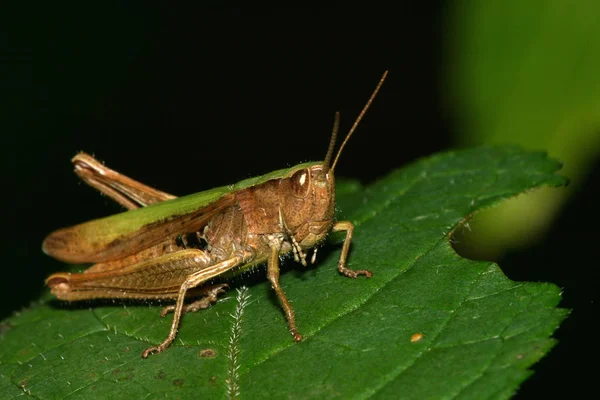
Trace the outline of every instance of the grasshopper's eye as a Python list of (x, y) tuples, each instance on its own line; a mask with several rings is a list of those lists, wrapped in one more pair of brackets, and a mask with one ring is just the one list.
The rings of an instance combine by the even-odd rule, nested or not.
[(310, 188), (310, 173), (308, 169), (301, 169), (293, 174), (291, 178), (291, 189), (294, 196), (303, 198), (307, 196), (309, 192)]

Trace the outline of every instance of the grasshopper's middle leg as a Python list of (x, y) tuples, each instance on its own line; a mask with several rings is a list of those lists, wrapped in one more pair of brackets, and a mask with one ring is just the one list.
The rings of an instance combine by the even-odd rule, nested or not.
[(72, 159), (75, 169), (75, 173), (85, 182), (129, 210), (176, 198), (176, 196), (163, 192), (143, 184), (117, 172), (107, 167), (90, 155), (81, 151)]
[(243, 252), (243, 254), (238, 255), (212, 266), (189, 275), (180, 287), (176, 303), (173, 310), (174, 315), (170, 330), (168, 335), (158, 346), (154, 346), (147, 349), (142, 353), (142, 358), (147, 358), (150, 354), (162, 352), (173, 342), (176, 336), (182, 314), (184, 310), (184, 302), (187, 291), (210, 279), (215, 277), (247, 261), (253, 254), (249, 252)]

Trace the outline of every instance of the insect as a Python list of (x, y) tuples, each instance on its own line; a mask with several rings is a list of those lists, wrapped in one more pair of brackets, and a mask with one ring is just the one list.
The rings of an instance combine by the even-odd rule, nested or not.
[[(281, 255), (291, 252), (295, 260), (306, 266), (309, 250), (313, 250), (310, 262), (315, 263), (318, 244), (324, 240), (329, 232), (346, 232), (337, 270), (346, 277), (355, 278), (360, 275), (372, 277), (370, 270), (350, 270), (346, 264), (354, 227), (350, 221), (334, 221), (335, 195), (334, 171), (343, 149), (375, 97), (387, 75), (386, 71), (366, 104), (350, 129), (332, 162), (339, 123), (339, 112), (335, 113), (334, 126), (324, 162), (308, 162), (222, 187), (178, 198), (145, 185), (110, 169), (86, 153), (79, 153), (72, 160), (76, 174), (85, 182), (128, 209), (122, 213), (54, 231), (43, 241), (43, 251), (54, 258), (70, 263), (94, 263), (82, 273), (54, 273), (45, 280), (55, 297), (70, 301), (101, 298), (152, 299), (176, 299), (175, 304), (164, 308), (160, 314), (174, 313), (169, 333), (162, 343), (144, 350), (142, 358), (164, 351), (175, 339), (182, 314), (208, 308), (227, 287), (227, 283), (209, 284), (214, 278), (221, 278), (267, 263), (267, 276), (281, 304), (294, 341), (302, 341), (302, 336), (297, 329), (294, 311), (279, 283), (279, 260)], [(185, 298), (200, 298), (186, 305)]]

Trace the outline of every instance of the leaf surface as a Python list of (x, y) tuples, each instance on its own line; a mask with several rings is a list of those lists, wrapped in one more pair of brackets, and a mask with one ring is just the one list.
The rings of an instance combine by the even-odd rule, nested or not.
[(404, 167), (365, 188), (355, 183), (339, 184), (338, 197), (339, 218), (353, 221), (356, 225), (349, 267), (371, 269), (373, 278), (348, 279), (337, 274), (336, 266), (343, 236), (336, 234), (320, 251), (316, 266), (302, 269), (289, 260), (280, 281), (296, 312), (298, 325), (306, 340), (293, 343), (280, 307), (264, 277), (264, 268), (250, 272), (233, 283), (239, 287), (249, 285), (249, 289), (232, 290), (212, 308), (185, 316), (174, 346), (143, 361), (141, 351), (161, 341), (169, 330), (170, 318), (160, 318), (158, 305), (88, 302), (79, 307), (49, 301), (49, 294), (30, 308), (0, 323), (0, 394), (4, 399), (30, 394), (40, 399), (149, 398), (221, 398), (239, 395), (245, 398), (508, 398), (531, 372), (528, 368), (555, 344), (549, 337), (568, 312), (557, 307), (561, 291), (553, 284), (513, 282), (506, 278), (496, 264), (466, 260), (455, 254), (448, 241), (453, 230), (476, 211), (536, 187), (564, 185), (566, 180), (554, 173), (560, 166), (544, 154), (507, 147), (485, 147), (435, 155)]

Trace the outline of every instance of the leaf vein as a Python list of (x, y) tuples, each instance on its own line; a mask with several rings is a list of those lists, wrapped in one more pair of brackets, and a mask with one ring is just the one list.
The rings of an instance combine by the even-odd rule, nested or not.
[[(401, 374), (414, 366), (421, 358), (425, 353), (431, 350), (429, 347), (427, 350), (419, 353), (417, 355), (410, 363), (397, 371), (388, 375), (389, 379), (378, 387), (372, 389), (372, 393), (366, 397), (370, 397), (382, 390)], [(438, 332), (432, 339), (432, 347), (439, 347), (434, 343), (444, 331), (445, 329), (455, 316), (457, 312), (452, 312), (442, 324)], [(459, 309), (466, 301), (472, 291), (483, 275), (485, 271), (481, 271), (476, 279), (472, 282), (468, 292), (465, 295), (463, 300), (456, 305), (455, 310)], [(432, 250), (431, 248), (428, 252)]]

